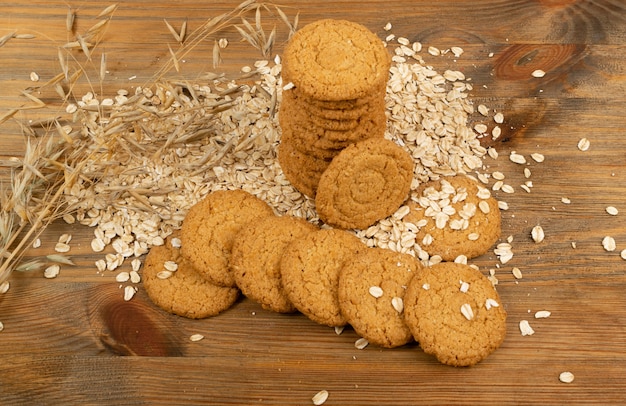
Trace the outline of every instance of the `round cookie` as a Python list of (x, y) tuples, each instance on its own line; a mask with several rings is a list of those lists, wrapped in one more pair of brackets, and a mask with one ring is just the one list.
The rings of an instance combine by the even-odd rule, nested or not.
[(309, 98), (332, 101), (336, 100), (357, 99), (367, 95), (387, 81), (391, 60), (390, 55), (379, 38), (363, 25), (344, 20), (323, 19), (307, 25), (294, 34), (286, 46), (283, 55), (283, 66), (282, 71), (285, 82), (293, 82), (296, 88)]
[(421, 265), (413, 256), (380, 248), (368, 248), (357, 256), (348, 264), (344, 266), (340, 274), (338, 288), (338, 298), (341, 311), (347, 321), (361, 337), (366, 338), (370, 343), (389, 348), (400, 346), (410, 342), (412, 338), (411, 332), (405, 322), (403, 315), (403, 299), (406, 288), (413, 276), (421, 270)]
[[(146, 257), (142, 271), (142, 277), (143, 285), (150, 299), (159, 307), (166, 311), (186, 318), (199, 319), (214, 316), (229, 308), (238, 299), (239, 289), (223, 287), (212, 284), (205, 279), (196, 271), (191, 263), (181, 256), (179, 249), (172, 246), (171, 242), (177, 235), (173, 234), (166, 241), (164, 245), (152, 247)], [(167, 279), (161, 279), (158, 273), (166, 271), (165, 265), (169, 261), (179, 266)]]
[(408, 196), (413, 176), (414, 163), (409, 153), (393, 142), (383, 138), (372, 138), (352, 144), (340, 152), (333, 160), (320, 179), (316, 196), (316, 208), (321, 219), (328, 224), (338, 227), (363, 229), (395, 212)]
[(303, 219), (289, 216), (272, 216), (258, 221), (245, 228), (239, 233), (232, 250), (231, 269), (237, 285), (245, 296), (261, 304), (264, 309), (282, 313), (294, 312), (296, 308), (289, 300), (282, 287), (280, 267), (280, 261), (284, 251), (289, 244), (318, 229), (317, 227)]
[(235, 282), (230, 272), (228, 263), (230, 258), (232, 245), (237, 232), (243, 227), (258, 219), (275, 215), (268, 204), (249, 193), (242, 190), (229, 190), (227, 191), (216, 191), (209, 194), (202, 200), (191, 207), (186, 216), (181, 227), (182, 253), (192, 264), (209, 282), (226, 287), (235, 287)]
[(290, 244), (286, 249), (282, 257), (280, 266), (283, 288), (289, 299), (299, 311), (315, 322), (330, 326), (342, 326), (346, 324), (345, 317), (341, 314), (337, 295), (339, 276), (342, 266), (368, 247), (355, 235), (343, 230), (335, 229), (320, 229)]
[(450, 262), (443, 262), (418, 272), (409, 284), (404, 299), (404, 318), (415, 339), (426, 353), (434, 355), (441, 363), (456, 366), (471, 366), (484, 359), (501, 345), (506, 335), (506, 314), (499, 296), (492, 284), (481, 272), (467, 265)]
[(444, 261), (452, 261), (460, 255), (464, 255), (468, 258), (474, 258), (483, 254), (499, 239), (501, 231), (501, 217), (497, 200), (491, 196), (489, 189), (483, 187), (476, 181), (466, 175), (458, 175), (424, 183), (416, 190), (409, 204), (410, 212), (405, 216), (404, 221), (416, 224), (419, 228), (416, 238), (422, 249), (431, 255), (440, 255)]

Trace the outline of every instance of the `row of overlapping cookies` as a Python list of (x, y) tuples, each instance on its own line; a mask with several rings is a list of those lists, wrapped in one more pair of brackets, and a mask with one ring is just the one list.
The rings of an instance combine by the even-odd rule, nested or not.
[[(504, 339), (506, 314), (497, 293), (487, 278), (479, 271), (467, 265), (445, 262), (426, 268), (413, 256), (379, 248), (369, 248), (351, 232), (334, 228), (320, 228), (302, 219), (286, 216), (277, 216), (265, 202), (241, 190), (213, 192), (190, 209), (179, 232), (168, 238), (165, 245), (152, 248), (144, 263), (143, 278), (146, 291), (153, 302), (166, 311), (189, 318), (202, 318), (217, 315), (235, 303), (240, 292), (268, 310), (283, 313), (299, 311), (315, 322), (330, 326), (352, 325), (356, 333), (373, 344), (385, 347), (397, 347), (416, 340), (424, 351), (434, 355), (443, 363), (459, 366), (475, 364), (496, 349)], [(404, 221), (420, 224), (420, 239), (432, 242), (424, 248), (447, 259), (462, 255), (475, 256), (484, 253), (499, 236), (499, 214), (495, 199), (485, 194), (475, 181), (466, 177), (455, 177), (424, 185), (409, 204), (410, 210)], [(443, 229), (437, 213), (436, 204), (450, 216)]]

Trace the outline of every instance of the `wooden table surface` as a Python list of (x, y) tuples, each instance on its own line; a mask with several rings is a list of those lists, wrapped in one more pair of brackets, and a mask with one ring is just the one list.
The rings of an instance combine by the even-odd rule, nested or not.
[[(500, 267), (492, 252), (473, 261), (484, 273), (496, 268), (498, 289), (508, 313), (508, 335), (501, 348), (475, 367), (457, 368), (442, 365), (412, 344), (396, 349), (354, 348), (357, 337), (350, 328), (340, 335), (299, 315), (271, 314), (246, 298), (222, 315), (197, 322), (169, 315), (154, 307), (142, 289), (128, 302), (123, 301), (114, 272), (98, 274), (93, 262), (102, 256), (90, 250), (92, 231), (86, 227), (55, 222), (42, 236), (43, 246), (28, 256), (50, 253), (61, 232), (73, 234), (71, 257), (77, 266), (65, 268), (56, 279), (44, 279), (41, 272), (12, 274), (9, 291), (0, 296), (0, 359), (0, 404), (165, 404), (312, 404), (311, 397), (324, 388), (330, 393), (326, 405), (491, 404), (622, 404), (626, 402), (626, 261), (619, 257), (626, 244), (626, 4), (622, 0), (414, 1), (283, 1), (280, 8), (292, 19), (299, 12), (300, 26), (323, 17), (346, 18), (362, 23), (384, 38), (384, 25), (390, 21), (393, 33), (424, 44), (423, 58), (440, 71), (449, 67), (463, 71), (475, 84), (470, 99), (505, 113), (504, 134), (495, 143), (500, 159), (485, 161), (491, 171), (502, 170), (517, 192), (499, 197), (507, 201), (511, 209), (503, 213), (503, 237), (513, 236), (514, 258)], [(60, 72), (56, 47), (74, 38), (65, 30), (68, 5), (76, 12), (76, 32), (89, 28), (108, 3), (92, 0), (9, 0), (0, 7), (0, 37), (13, 32), (19, 35), (0, 46), (0, 116), (30, 102), (19, 91), (33, 85), (28, 75), (35, 71), (44, 81)], [(120, 1), (100, 46), (106, 49), (108, 73), (103, 94), (149, 82), (169, 58), (168, 44), (175, 44), (163, 20), (179, 28), (184, 20), (192, 31), (211, 17), (233, 9), (238, 1), (158, 0)], [(22, 155), (24, 144), (19, 121), (46, 117), (59, 109), (25, 110), (0, 125), (0, 159)], [(218, 71), (233, 72), (261, 57), (231, 27), (218, 35), (231, 40)], [(213, 37), (186, 57), (180, 72), (170, 71), (169, 77), (196, 78), (212, 68)], [(539, 152), (546, 157), (542, 164), (529, 160), (533, 186), (529, 194), (517, 186), (524, 182), (523, 167), (507, 160), (511, 150), (527, 156)], [(425, 50), (429, 45), (444, 49), (459, 45), (466, 52), (459, 58), (430, 56)], [(531, 229), (539, 223), (545, 231), (545, 240), (538, 244), (531, 241)], [(526, 318), (536, 334), (522, 337), (518, 323)], [(604, 251), (602, 239), (612, 235), (618, 248), (612, 252)], [(560, 372), (571, 371), (576, 379), (570, 384), (558, 381)], [(590, 140), (590, 148), (583, 152), (576, 147), (581, 137)], [(273, 53), (280, 53), (286, 36), (281, 32)], [(534, 319), (535, 311), (550, 310), (550, 318)], [(523, 278), (516, 281), (511, 272), (514, 266), (522, 270)], [(541, 79), (530, 75), (536, 68), (547, 72)], [(616, 217), (605, 212), (608, 205), (620, 210)], [(190, 342), (190, 335), (204, 334), (204, 341)], [(43, 101), (53, 106), (56, 98), (52, 94)]]

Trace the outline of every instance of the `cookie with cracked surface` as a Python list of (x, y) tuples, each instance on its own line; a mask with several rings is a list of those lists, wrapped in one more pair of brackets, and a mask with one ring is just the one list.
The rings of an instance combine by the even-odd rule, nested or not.
[[(146, 257), (142, 270), (142, 279), (145, 290), (152, 302), (165, 311), (187, 318), (198, 319), (215, 316), (231, 307), (239, 296), (239, 289), (218, 286), (209, 282), (199, 274), (191, 263), (181, 255), (180, 250), (172, 245), (172, 239), (177, 237), (177, 233), (167, 238), (164, 245), (152, 247)], [(168, 262), (178, 267), (172, 272), (165, 270)], [(169, 272), (169, 277), (163, 279), (161, 272)]]
[(442, 363), (455, 366), (471, 366), (484, 359), (499, 347), (506, 335), (506, 312), (497, 292), (487, 277), (477, 270), (467, 265), (450, 262), (443, 262), (418, 272), (410, 282), (404, 298), (404, 318), (415, 339), (426, 353), (433, 355)]
[(346, 324), (345, 317), (341, 314), (337, 295), (339, 276), (342, 267), (368, 247), (355, 235), (344, 230), (334, 229), (321, 229), (293, 242), (287, 247), (282, 257), (280, 265), (283, 287), (289, 299), (299, 311), (315, 322), (330, 326), (342, 326)]
[(391, 58), (381, 39), (363, 25), (346, 20), (322, 19), (307, 25), (296, 32), (285, 47), (282, 60), (283, 65), (282, 72), (285, 83), (292, 82), (296, 88), (309, 98), (330, 101), (363, 98), (374, 90), (387, 82), (391, 62)]
[(401, 147), (386, 138), (374, 138), (358, 142), (347, 147), (336, 156), (320, 178), (316, 196), (316, 208), (321, 219), (326, 223), (335, 227), (363, 229), (394, 213), (407, 198), (412, 182), (414, 165), (411, 155)]
[(303, 219), (289, 216), (272, 216), (258, 221), (245, 228), (239, 233), (232, 250), (231, 264), (231, 270), (237, 285), (245, 296), (259, 303), (265, 309), (280, 313), (288, 313), (295, 312), (296, 308), (289, 300), (283, 288), (281, 279), (280, 264), (281, 257), (289, 244), (302, 238), (308, 234), (318, 230), (316, 226)]
[(458, 175), (450, 177), (444, 177), (438, 180), (424, 183), (412, 194), (411, 200), (408, 204), (410, 211), (403, 220), (416, 224), (419, 228), (416, 239), (422, 249), (431, 255), (439, 255), (445, 261), (452, 261), (460, 255), (464, 255), (469, 259), (479, 256), (487, 252), (499, 238), (501, 233), (501, 216), (497, 200), (491, 195), (490, 190), (479, 184), (476, 180), (464, 175)]
[(412, 340), (412, 334), (404, 320), (403, 311), (403, 303), (406, 287), (414, 276), (421, 271), (422, 266), (413, 256), (380, 248), (368, 248), (357, 256), (341, 270), (338, 287), (338, 298), (341, 311), (347, 321), (360, 336), (367, 339), (370, 343), (389, 348), (397, 347), (406, 344)]
[(214, 191), (190, 208), (182, 224), (180, 235), (182, 242), (181, 252), (208, 281), (217, 285), (228, 287), (235, 287), (235, 281), (229, 270), (229, 263), (233, 242), (237, 233), (241, 228), (258, 219), (275, 215), (272, 208), (262, 200), (243, 190)]

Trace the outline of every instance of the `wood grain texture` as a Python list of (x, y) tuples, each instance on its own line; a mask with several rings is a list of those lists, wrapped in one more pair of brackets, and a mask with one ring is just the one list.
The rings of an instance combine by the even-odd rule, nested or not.
[[(495, 145), (500, 154), (499, 160), (484, 159), (490, 170), (502, 170), (517, 192), (498, 196), (511, 206), (503, 215), (503, 236), (514, 236), (514, 260), (497, 268), (493, 253), (473, 261), (484, 271), (496, 269), (498, 289), (508, 313), (508, 335), (501, 349), (473, 368), (447, 368), (421, 352), (416, 343), (392, 350), (353, 347), (357, 337), (349, 327), (341, 336), (299, 315), (273, 314), (244, 298), (218, 317), (200, 321), (181, 319), (156, 309), (141, 289), (131, 302), (124, 302), (114, 272), (98, 275), (93, 264), (100, 256), (90, 252), (91, 229), (55, 223), (45, 232), (41, 249), (28, 251), (28, 258), (51, 253), (60, 233), (70, 232), (74, 237), (70, 254), (77, 265), (63, 268), (58, 278), (46, 281), (40, 273), (14, 273), (9, 291), (0, 297), (0, 320), (5, 325), (0, 335), (0, 397), (2, 404), (117, 404), (121, 405), (228, 404), (307, 405), (321, 388), (331, 393), (326, 405), (493, 404), (622, 404), (626, 402), (626, 263), (618, 254), (626, 245), (626, 23), (626, 4), (621, 0), (586, 0), (368, 1), (285, 1), (280, 6), (292, 19), (299, 11), (301, 25), (323, 17), (347, 18), (364, 24), (383, 37), (385, 23), (392, 22), (394, 34), (440, 48), (460, 45), (466, 51), (461, 58), (423, 56), (438, 70), (452, 67), (463, 71), (475, 84), (470, 98), (506, 114), (502, 137)], [(177, 27), (186, 20), (191, 31), (209, 18), (232, 9), (239, 1), (162, 1), (130, 0), (121, 2), (99, 47), (107, 52), (109, 74), (99, 93), (106, 96), (147, 83), (170, 56), (166, 45), (177, 46), (162, 19)], [(13, 107), (29, 104), (19, 91), (33, 85), (28, 75), (35, 70), (44, 82), (60, 72), (56, 48), (71, 38), (64, 27), (68, 4), (78, 12), (74, 27), (80, 33), (95, 23), (97, 14), (108, 4), (98, 1), (8, 0), (0, 12), (0, 37), (9, 32), (36, 34), (35, 39), (12, 39), (0, 48), (0, 117)], [(260, 58), (231, 27), (219, 35), (230, 39), (219, 70), (232, 73)], [(169, 71), (168, 77), (194, 79), (213, 69), (211, 58), (212, 40), (207, 40), (186, 57), (181, 72)], [(16, 119), (0, 124), (0, 160), (23, 152), (22, 131)], [(509, 152), (545, 154), (545, 163), (528, 162), (533, 186), (530, 194), (518, 188), (525, 180), (522, 167), (507, 159)], [(19, 120), (37, 119), (63, 113), (54, 92), (46, 91), (39, 95), (51, 107), (16, 114)], [(547, 234), (540, 245), (530, 239), (530, 229), (539, 223)], [(536, 334), (522, 338), (517, 323), (528, 318)], [(600, 242), (605, 235), (614, 236), (618, 250), (606, 253)], [(565, 370), (575, 374), (574, 383), (561, 384), (557, 377)], [(575, 146), (582, 136), (591, 140), (591, 149), (583, 153)], [(97, 76), (98, 60), (83, 63), (89, 75)], [(549, 310), (553, 314), (548, 319), (533, 319), (537, 310)], [(510, 272), (513, 266), (521, 268), (524, 278), (516, 281)], [(604, 209), (611, 204), (621, 210), (617, 216), (609, 216)], [(274, 53), (279, 53), (286, 37), (282, 31)], [(542, 79), (529, 74), (537, 68), (547, 72)], [(82, 80), (75, 94), (89, 89), (89, 84)], [(189, 337), (197, 332), (206, 338), (191, 343)], [(571, 198), (571, 204), (562, 204), (561, 197)]]

